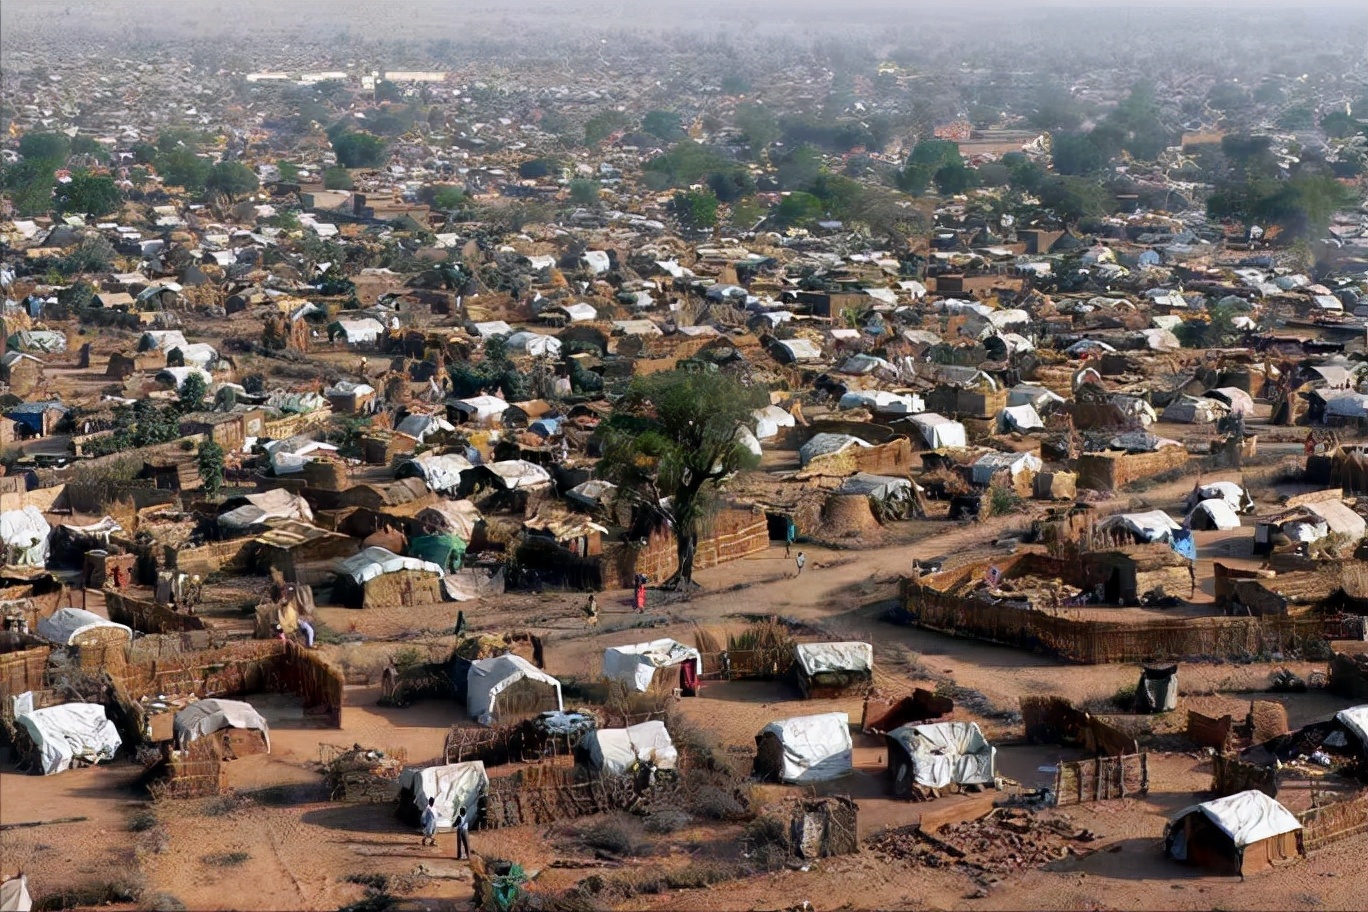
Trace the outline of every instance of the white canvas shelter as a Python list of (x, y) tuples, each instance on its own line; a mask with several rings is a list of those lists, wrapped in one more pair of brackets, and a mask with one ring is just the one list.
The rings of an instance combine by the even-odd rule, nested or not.
[(1172, 532), (1183, 528), (1163, 510), (1154, 510), (1145, 512), (1117, 514), (1106, 518), (1097, 524), (1098, 531), (1107, 532), (1119, 527), (1128, 530), (1143, 542), (1161, 542), (1170, 540)]
[(91, 763), (112, 759), (123, 744), (113, 723), (107, 717), (105, 709), (101, 704), (69, 703), (23, 714), (16, 719), (17, 724), (25, 728), (38, 751), (41, 769), (46, 776), (69, 769), (76, 758)]
[(514, 684), (526, 678), (554, 688), (558, 710), (563, 711), (560, 681), (537, 668), (525, 659), (513, 653), (472, 662), (467, 677), (467, 708), (470, 716), (485, 725), (493, 724), (498, 715), (498, 696)]
[(1201, 501), (1219, 500), (1236, 513), (1250, 512), (1254, 506), (1253, 501), (1245, 490), (1238, 483), (1226, 481), (1219, 481), (1197, 486), (1187, 502), (1190, 507)]
[(543, 467), (525, 460), (508, 460), (491, 463), (486, 467), (499, 478), (503, 486), (508, 490), (516, 490), (536, 487), (551, 483), (551, 477), (548, 471)]
[(339, 319), (328, 327), (330, 336), (335, 333), (341, 336), (345, 342), (352, 345), (373, 343), (385, 334), (385, 327), (379, 320), (369, 317), (355, 319)]
[(218, 351), (210, 345), (205, 343), (196, 343), (178, 347), (185, 365), (194, 367), (207, 368), (219, 360)]
[(33, 904), (32, 899), (27, 887), (27, 875), (21, 874), (10, 879), (0, 882), (0, 912), (30, 912)]
[[(1172, 818), (1175, 823), (1190, 814), (1201, 813), (1232, 840), (1236, 848), (1243, 849), (1255, 843), (1301, 829), (1296, 817), (1276, 800), (1257, 790), (1250, 790), (1187, 807)], [(1174, 857), (1182, 857), (1175, 850)]]
[(35, 630), (37, 635), (60, 646), (77, 645), (83, 634), (98, 628), (114, 628), (124, 631), (130, 643), (132, 639), (132, 630), (127, 626), (115, 623), (86, 610), (72, 607), (59, 609), (51, 615), (38, 621)]
[(455, 430), (454, 426), (438, 415), (419, 414), (409, 414), (395, 427), (395, 431), (411, 437), (419, 443), (423, 443), (428, 436), (440, 432), (449, 432)]
[(467, 420), (482, 423), (486, 423), (498, 418), (508, 409), (508, 402), (501, 398), (490, 395), (482, 395), (456, 401), (451, 405), (467, 416)]
[(1230, 411), (1229, 406), (1219, 400), (1184, 395), (1176, 399), (1165, 408), (1162, 414), (1162, 420), (1169, 422), (1198, 424), (1199, 423), (1213, 423)]
[(930, 724), (901, 726), (888, 733), (888, 738), (903, 746), (912, 760), (909, 773), (916, 785), (939, 789), (954, 783), (960, 785), (993, 783), (995, 776), (996, 749), (987, 742), (977, 724), (972, 722), (943, 722)]
[(838, 454), (852, 448), (867, 448), (872, 446), (865, 441), (852, 435), (822, 432), (815, 435), (799, 449), (800, 463), (805, 466), (814, 459), (823, 456)]
[(507, 344), (510, 351), (535, 357), (557, 357), (561, 350), (562, 345), (559, 339), (553, 336), (539, 334), (528, 331), (520, 331), (510, 335), (507, 340)]
[(838, 672), (868, 672), (873, 670), (873, 653), (871, 644), (856, 641), (820, 643), (802, 643), (795, 645), (795, 659), (802, 673), (810, 677), (823, 673)]
[(474, 323), (474, 328), (478, 336), (482, 339), (486, 339), (496, 336), (507, 336), (512, 334), (513, 330), (511, 326), (505, 321), (486, 321)]
[(1252, 417), (1254, 413), (1254, 402), (1250, 394), (1241, 389), (1234, 387), (1222, 387), (1208, 390), (1205, 396), (1227, 403), (1232, 414), (1239, 414), (1248, 417)]
[(849, 730), (849, 715), (843, 711), (796, 717), (769, 723), (757, 736), (758, 746), (767, 738), (776, 739), (782, 751), (782, 766), (779, 772), (780, 781), (791, 783), (805, 783), (838, 778), (852, 769), (852, 742)]
[(839, 408), (843, 409), (866, 408), (872, 411), (888, 414), (907, 415), (925, 412), (925, 401), (915, 394), (900, 394), (879, 390), (856, 390), (845, 393), (839, 401)]
[(1039, 473), (1043, 468), (1043, 461), (1033, 453), (1025, 452), (990, 452), (980, 457), (971, 465), (971, 478), (974, 484), (986, 485), (991, 483), (994, 475), (1000, 471), (1006, 470), (1014, 481), (1022, 474)]
[(796, 421), (793, 415), (776, 405), (770, 405), (752, 412), (752, 416), (755, 421), (755, 435), (757, 439), (762, 441), (778, 436), (781, 428), (788, 428), (796, 426)]
[(442, 500), (419, 512), (415, 518), (418, 522), (432, 525), (438, 529), (452, 533), (468, 543), (472, 540), (476, 524), (482, 520), (482, 516), (474, 503), (468, 500)]
[(265, 719), (247, 702), (215, 698), (197, 701), (176, 713), (173, 720), (173, 732), (177, 749), (185, 750), (191, 742), (228, 728), (260, 731), (265, 738), (268, 754), (270, 749), (269, 728)]
[(472, 467), (472, 463), (462, 455), (453, 453), (445, 454), (425, 453), (411, 459), (408, 464), (412, 466), (432, 491), (440, 493), (454, 492), (459, 486), (461, 474)]
[(1336, 721), (1344, 726), (1356, 735), (1365, 748), (1368, 749), (1368, 703), (1346, 709), (1338, 712), (1335, 717)]
[(583, 743), (587, 751), (590, 769), (609, 775), (621, 775), (629, 772), (639, 764), (647, 764), (659, 770), (674, 770), (679, 756), (663, 721), (652, 720), (625, 728), (596, 730), (586, 733)]
[(794, 362), (812, 362), (822, 360), (822, 352), (819, 346), (810, 340), (802, 338), (779, 340), (775, 343), (786, 352), (790, 360)]
[(444, 576), (444, 571), (438, 564), (411, 557), (397, 555), (382, 547), (375, 546), (366, 548), (354, 555), (336, 561), (337, 573), (351, 577), (358, 586), (362, 585), (385, 574), (404, 571), (422, 571)]
[(4, 547), (4, 565), (41, 567), (46, 564), (49, 554), (49, 540), (51, 528), (40, 510), (30, 504), (22, 509), (0, 512), (0, 541)]
[(576, 303), (553, 308), (551, 310), (563, 313), (569, 322), (573, 323), (582, 322), (591, 322), (597, 318), (597, 309), (586, 303)]
[(184, 349), (187, 345), (188, 341), (180, 330), (150, 330), (144, 332), (139, 340), (138, 351), (158, 350), (164, 353), (176, 348)]
[(1045, 428), (1044, 423), (1034, 407), (1028, 404), (1005, 407), (998, 417), (999, 430), (1003, 432), (1018, 431), (1027, 431)]
[(279, 488), (243, 496), (246, 503), (220, 515), (219, 520), (220, 524), (231, 530), (245, 530), (254, 526), (285, 520), (297, 520), (312, 523), (313, 515), (307, 501), (301, 496), (283, 488)]
[(1037, 411), (1050, 404), (1062, 404), (1067, 400), (1045, 387), (1022, 384), (1008, 390), (1007, 406), (1011, 407), (1029, 405)]
[(933, 449), (960, 448), (967, 446), (967, 437), (964, 425), (932, 411), (911, 416), (910, 420), (919, 430), (927, 446)]
[(1187, 525), (1192, 528), (1199, 529), (1208, 529), (1229, 530), (1239, 528), (1241, 524), (1239, 517), (1224, 500), (1212, 499), (1198, 502), (1192, 509), (1187, 518)]
[(265, 445), (273, 471), (277, 476), (302, 472), (305, 466), (313, 460), (313, 454), (329, 453), (336, 452), (337, 447), (323, 442), (298, 438), (292, 438), (287, 440), (270, 442)]
[(1339, 500), (1328, 500), (1305, 503), (1303, 508), (1321, 518), (1329, 533), (1347, 536), (1352, 542), (1362, 539), (1368, 529), (1368, 523), (1357, 513)]
[(414, 805), (419, 815), (427, 806), (429, 797), (434, 799), (433, 809), (437, 818), (436, 823), (439, 828), (452, 828), (462, 806), (467, 810), (467, 819), (473, 821), (478, 811), (478, 804), (488, 785), (488, 779), (483, 763), (479, 761), (466, 762), (421, 768), (409, 767), (402, 771), (399, 782), (401, 790), (412, 793)]
[(191, 366), (166, 367), (156, 373), (155, 378), (157, 382), (167, 384), (177, 391), (181, 389), (188, 378), (193, 375), (199, 376), (208, 387), (213, 381), (211, 375), (201, 367)]
[(647, 642), (630, 645), (609, 647), (604, 650), (602, 665), (602, 674), (605, 679), (618, 682), (637, 692), (647, 692), (657, 670), (692, 662), (700, 677), (703, 671), (700, 652), (668, 637)]

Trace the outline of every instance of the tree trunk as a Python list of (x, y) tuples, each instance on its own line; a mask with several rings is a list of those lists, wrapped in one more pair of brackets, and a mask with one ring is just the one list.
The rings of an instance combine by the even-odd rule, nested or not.
[(678, 567), (675, 573), (663, 584), (662, 588), (673, 590), (684, 590), (693, 588), (692, 576), (697, 540), (697, 532), (691, 528), (687, 531), (676, 531)]

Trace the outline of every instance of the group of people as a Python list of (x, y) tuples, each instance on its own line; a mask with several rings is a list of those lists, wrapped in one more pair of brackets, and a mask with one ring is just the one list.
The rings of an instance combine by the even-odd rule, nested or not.
[[(633, 578), (634, 591), (634, 613), (643, 615), (646, 605), (646, 592), (649, 579), (645, 574), (637, 573)], [(584, 608), (585, 622), (588, 627), (597, 627), (599, 619), (599, 608), (597, 602), (596, 594), (591, 593)]]
[[(460, 807), (453, 826), (456, 837), (456, 858), (468, 860), (470, 856), (468, 836), (469, 828), (469, 819), (466, 807)], [(436, 846), (437, 814), (435, 807), (435, 798), (429, 796), (427, 807), (423, 809), (421, 817), (422, 835), (421, 846)]]

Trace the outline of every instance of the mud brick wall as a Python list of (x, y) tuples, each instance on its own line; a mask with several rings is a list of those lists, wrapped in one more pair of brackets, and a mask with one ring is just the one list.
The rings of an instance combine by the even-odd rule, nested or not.
[(108, 589), (104, 594), (106, 605), (110, 620), (130, 627), (143, 633), (156, 634), (173, 633), (205, 629), (205, 623), (201, 617), (177, 613), (152, 601), (136, 599)]
[(1165, 447), (1156, 452), (1139, 454), (1115, 453), (1091, 453), (1080, 456), (1076, 465), (1077, 487), (1106, 492), (1116, 491), (1135, 481), (1151, 477), (1184, 465), (1190, 459), (1187, 451), (1180, 447)]

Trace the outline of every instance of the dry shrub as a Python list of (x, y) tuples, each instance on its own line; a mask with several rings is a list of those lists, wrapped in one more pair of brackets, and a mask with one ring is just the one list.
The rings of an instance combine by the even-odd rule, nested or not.
[(643, 825), (645, 830), (649, 833), (660, 835), (666, 835), (674, 833), (687, 827), (693, 822), (690, 814), (678, 808), (667, 807), (650, 813), (645, 820)]
[(591, 848), (621, 856), (642, 856), (650, 854), (651, 848), (649, 844), (640, 839), (636, 831), (637, 825), (635, 821), (623, 814), (614, 814), (590, 824), (579, 832), (579, 838), (583, 843)]
[(947, 494), (956, 495), (969, 493), (970, 487), (962, 475), (942, 466), (923, 473), (917, 480), (924, 486), (940, 483)]
[(595, 876), (582, 881), (576, 891), (582, 894), (601, 895), (625, 901), (637, 896), (663, 893), (669, 890), (700, 889), (739, 878), (748, 872), (738, 864), (712, 860), (693, 861), (683, 868), (668, 870), (657, 866), (623, 870), (609, 877)]
[(154, 810), (150, 808), (145, 808), (134, 812), (129, 819), (128, 828), (129, 832), (142, 832), (150, 830), (157, 826), (159, 820)]
[(216, 853), (202, 856), (200, 860), (203, 864), (214, 867), (235, 867), (243, 864), (251, 858), (250, 853), (242, 851), (232, 851), (234, 852)]
[(144, 901), (142, 908), (152, 912), (184, 912), (188, 908), (183, 901), (173, 894), (162, 892), (151, 893)]

